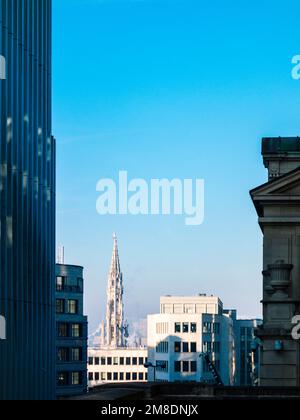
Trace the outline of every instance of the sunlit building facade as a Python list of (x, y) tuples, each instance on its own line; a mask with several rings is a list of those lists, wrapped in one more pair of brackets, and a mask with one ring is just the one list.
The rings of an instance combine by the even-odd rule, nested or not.
[(0, 0), (0, 54), (1, 58), (0, 99), (0, 253), (1, 257), (0, 284), (0, 315), (6, 319), (6, 340), (0, 340), (0, 399), (53, 399), (55, 395), (55, 330), (54, 326), (55, 314), (55, 185), (55, 144), (52, 136), (51, 119), (51, 0)]

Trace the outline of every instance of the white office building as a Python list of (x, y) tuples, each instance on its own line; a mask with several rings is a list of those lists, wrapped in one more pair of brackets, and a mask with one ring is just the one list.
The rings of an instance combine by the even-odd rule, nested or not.
[[(156, 367), (156, 380), (165, 382), (190, 381), (213, 383), (214, 379), (212, 373), (203, 357), (204, 354), (209, 354), (210, 358), (217, 370), (222, 380), (225, 385), (234, 385), (235, 379), (236, 357), (234, 339), (234, 321), (229, 313), (223, 313), (223, 305), (219, 297), (201, 295), (193, 297), (173, 297), (169, 296), (160, 298), (160, 314), (148, 315), (148, 361)], [(154, 368), (149, 368), (149, 381), (154, 379)]]

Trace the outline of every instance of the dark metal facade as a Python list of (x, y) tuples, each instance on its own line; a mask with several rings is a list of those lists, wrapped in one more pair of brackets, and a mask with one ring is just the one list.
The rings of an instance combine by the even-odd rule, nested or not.
[(0, 399), (52, 399), (55, 395), (55, 291), (54, 287), (55, 269), (55, 146), (51, 128), (51, 0), (0, 0), (0, 54), (5, 58), (6, 68), (6, 80), (0, 80), (0, 260), (0, 314), (6, 318), (6, 340), (0, 340)]

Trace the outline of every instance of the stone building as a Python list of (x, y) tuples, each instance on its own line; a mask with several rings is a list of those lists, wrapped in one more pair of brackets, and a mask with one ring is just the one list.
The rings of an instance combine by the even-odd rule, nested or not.
[(300, 313), (300, 138), (264, 138), (262, 142), (262, 153), (265, 167), (268, 169), (269, 181), (250, 192), (258, 215), (258, 219), (263, 235), (263, 326), (258, 329), (257, 335), (260, 340), (261, 352), (260, 386), (300, 386), (300, 342), (292, 339), (292, 319), (294, 315)]

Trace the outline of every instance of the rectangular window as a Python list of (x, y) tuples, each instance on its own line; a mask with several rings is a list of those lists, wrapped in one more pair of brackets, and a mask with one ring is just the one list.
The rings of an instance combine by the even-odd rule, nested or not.
[(191, 346), (190, 350), (192, 353), (196, 353), (197, 351), (197, 343), (196, 342), (192, 342), (190, 346)]
[(94, 363), (94, 358), (93, 357), (89, 357), (88, 365), (89, 363), (89, 365), (93, 365)]
[(212, 323), (208, 322), (204, 322), (203, 325), (203, 333), (212, 333)]
[(94, 376), (92, 372), (90, 372), (89, 375), (89, 381), (93, 381), (94, 380)]
[(104, 366), (106, 365), (106, 358), (105, 357), (101, 357), (101, 365)]
[(59, 374), (58, 372), (57, 381), (57, 385), (60, 386), (67, 386), (68, 384), (68, 373), (66, 372), (60, 372)]
[(203, 345), (203, 352), (206, 353), (210, 353), (212, 350), (212, 343), (210, 342), (204, 342)]
[(175, 361), (174, 364), (174, 369), (175, 373), (180, 373), (181, 371), (181, 362), (179, 361)]
[(137, 373), (133, 373), (132, 375), (132, 379), (133, 381), (137, 381)]
[(126, 373), (126, 381), (130, 381), (131, 379), (131, 375), (128, 371), (128, 373)]
[(108, 381), (112, 381), (112, 373), (108, 372), (107, 375), (107, 379)]
[(78, 312), (78, 301), (76, 300), (68, 300), (68, 306), (67, 304), (68, 310), (68, 314), (77, 314)]
[(95, 381), (99, 381), (100, 376), (99, 372), (96, 372), (95, 375)]
[(72, 337), (75, 338), (80, 338), (81, 336), (81, 325), (79, 324), (72, 324), (71, 331)]
[(64, 305), (65, 301), (62, 299), (56, 299), (56, 313), (59, 314), (63, 314), (64, 312)]
[(188, 353), (189, 351), (189, 344), (187, 342), (183, 342), (182, 345), (182, 352), (184, 353)]
[(58, 348), (57, 353), (57, 360), (60, 362), (67, 362), (68, 360), (68, 348)]
[(112, 364), (112, 359), (113, 358), (109, 357), (107, 359), (107, 365), (111, 366)]
[(118, 374), (116, 371), (113, 375), (114, 381), (118, 381)]
[(72, 348), (71, 351), (71, 355), (72, 361), (77, 362), (81, 361), (82, 359), (82, 349), (80, 348)]
[(59, 277), (56, 277), (56, 291), (59, 292), (60, 292), (64, 290), (65, 282), (65, 278), (61, 276), (57, 276)]
[(119, 377), (120, 381), (124, 381), (124, 374), (122, 371), (120, 374), (120, 379)]
[(127, 366), (131, 365), (131, 359), (132, 358), (128, 357), (126, 359), (126, 364)]
[(75, 386), (81, 384), (81, 373), (79, 372), (72, 372), (71, 377), (71, 384)]
[(189, 372), (189, 362), (187, 361), (183, 361), (183, 372)]
[(144, 377), (143, 373), (139, 373), (139, 381), (143, 381)]
[(68, 337), (68, 324), (66, 323), (58, 323), (58, 337), (60, 338), (64, 338)]
[(95, 360), (95, 365), (99, 365), (100, 364), (100, 360), (99, 357), (96, 357)]
[(197, 333), (197, 324), (195, 323), (191, 323), (191, 333)]
[(107, 373), (103, 372), (101, 374), (101, 381), (106, 381), (106, 374)]
[(124, 358), (125, 357), (120, 357), (120, 365), (123, 366), (125, 361)]
[(119, 358), (118, 357), (114, 357), (113, 360), (113, 364), (114, 366), (118, 366), (119, 364)]
[(193, 371), (193, 373), (197, 372), (197, 362), (195, 361), (191, 361), (191, 367), (190, 369), (192, 373)]
[(138, 358), (134, 357), (132, 359), (132, 365), (136, 366), (137, 364), (137, 359)]
[(175, 333), (181, 333), (181, 323), (175, 323)]
[(174, 352), (176, 353), (180, 353), (181, 351), (181, 342), (175, 342), (174, 345)]
[(143, 357), (140, 357), (139, 360), (139, 365), (142, 366), (144, 365), (144, 361)]
[(183, 333), (189, 333), (189, 323), (183, 323)]

